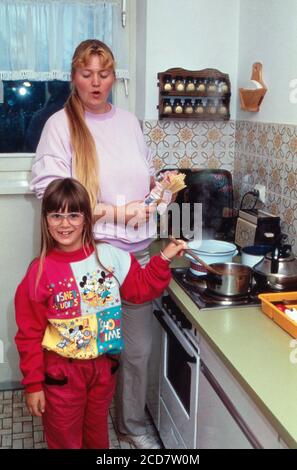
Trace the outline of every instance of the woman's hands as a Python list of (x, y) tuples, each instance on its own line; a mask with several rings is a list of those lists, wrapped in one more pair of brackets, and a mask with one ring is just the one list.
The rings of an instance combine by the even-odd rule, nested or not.
[(102, 222), (109, 222), (109, 223), (126, 225), (128, 224), (136, 228), (147, 223), (149, 219), (156, 211), (157, 206), (154, 204), (145, 205), (143, 201), (139, 200), (137, 201), (133, 201), (125, 205), (119, 206), (115, 206), (107, 204), (99, 203), (96, 207), (94, 213), (94, 223), (101, 219)]
[(45, 410), (45, 396), (43, 391), (37, 391), (39, 392), (26, 393), (25, 398), (27, 407), (31, 415), (41, 417)]
[(177, 240), (178, 244), (171, 242), (165, 247), (162, 252), (165, 258), (168, 258), (169, 261), (174, 260), (172, 259), (176, 256), (180, 257), (184, 255), (184, 250), (188, 248), (188, 246), (186, 242), (182, 240)]
[(150, 217), (155, 213), (157, 208), (156, 204), (151, 204), (147, 205), (142, 201), (133, 201), (123, 206), (124, 210), (125, 225), (130, 224), (136, 227), (143, 225), (148, 222)]

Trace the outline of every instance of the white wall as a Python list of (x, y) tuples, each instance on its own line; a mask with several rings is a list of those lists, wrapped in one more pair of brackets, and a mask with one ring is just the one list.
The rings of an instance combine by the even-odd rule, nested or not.
[(263, 63), (263, 80), (268, 89), (258, 113), (243, 112), (240, 108), (239, 100), (237, 104), (238, 108), (237, 119), (257, 121), (285, 123), (297, 123), (297, 104), (289, 102), (290, 89), (289, 84), (292, 79), (297, 79), (297, 1), (291, 0), (241, 0), (240, 5), (239, 40), (238, 81), (238, 87), (244, 86), (251, 77), (252, 64), (258, 61)]
[[(235, 94), (237, 86), (236, 80), (237, 74), (238, 42), (239, 0), (216, 0), (212, 2), (204, 0), (184, 0), (180, 1), (164, 0), (147, 0), (146, 37), (146, 59), (145, 110), (144, 119), (157, 119), (157, 111), (156, 106), (158, 102), (157, 73), (172, 67), (180, 67), (191, 70), (198, 70), (206, 68), (216, 68), (230, 76), (232, 90), (231, 105), (231, 119), (235, 118), (236, 103)], [(144, 8), (146, 2), (139, 0), (138, 8)]]
[[(147, 8), (147, 0), (136, 0), (137, 2), (135, 6), (136, 10), (136, 53), (135, 57), (136, 61), (136, 67), (135, 92), (135, 114), (139, 119), (143, 119), (145, 116), (145, 99), (146, 77), (146, 40), (147, 20), (146, 16)], [(131, 83), (131, 84), (133, 88), (133, 84)]]
[(16, 332), (16, 326), (13, 300), (16, 288), (25, 274), (28, 267), (33, 258), (37, 256), (39, 244), (39, 203), (35, 196), (27, 194), (0, 194), (0, 209), (1, 217), (0, 238), (1, 242), (0, 247), (0, 257), (1, 261), (0, 280), (1, 289), (0, 304), (0, 312), (1, 316), (0, 329), (0, 341), (4, 351), (4, 357), (0, 357), (0, 384), (4, 382), (13, 382), (20, 379), (21, 375), (19, 369), (19, 357), (15, 346), (14, 339)]

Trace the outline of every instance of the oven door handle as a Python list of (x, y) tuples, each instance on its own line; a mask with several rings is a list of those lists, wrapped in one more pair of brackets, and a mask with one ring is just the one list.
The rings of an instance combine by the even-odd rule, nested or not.
[[(191, 349), (188, 346), (187, 339), (185, 338), (180, 338), (182, 335), (178, 329), (174, 324), (172, 326), (168, 324), (166, 320), (165, 319), (165, 313), (161, 310), (154, 310), (154, 315), (166, 333), (170, 336), (174, 337), (175, 341), (178, 341), (180, 345), (185, 352), (187, 362), (190, 363), (197, 363), (197, 359), (196, 355), (192, 353)], [(172, 330), (175, 327), (177, 331)]]

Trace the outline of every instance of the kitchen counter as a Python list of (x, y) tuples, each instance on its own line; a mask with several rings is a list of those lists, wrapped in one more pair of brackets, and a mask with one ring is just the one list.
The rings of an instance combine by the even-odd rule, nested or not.
[[(167, 290), (194, 326), (209, 344), (233, 375), (287, 445), (291, 448), (297, 448), (297, 359), (295, 364), (290, 361), (290, 354), (297, 358), (296, 354), (292, 353), (295, 349), (297, 354), (297, 341), (291, 345), (293, 338), (278, 326), (263, 313), (260, 307), (251, 307), (226, 309), (200, 310), (180, 286), (173, 280)], [(152, 251), (157, 252), (163, 242), (154, 242)], [(178, 260), (172, 263), (173, 267), (184, 264), (184, 260)]]

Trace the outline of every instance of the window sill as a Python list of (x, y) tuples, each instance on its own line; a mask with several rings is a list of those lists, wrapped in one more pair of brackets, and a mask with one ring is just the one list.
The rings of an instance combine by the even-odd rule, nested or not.
[(27, 194), (32, 194), (32, 192), (29, 188), (29, 183), (31, 171), (32, 162), (35, 154), (15, 154), (0, 154), (0, 195)]
[(7, 181), (1, 181), (0, 179), (0, 195), (8, 195), (27, 194), (33, 194), (33, 192), (29, 189), (29, 185), (28, 181), (20, 180), (12, 180), (14, 179)]

